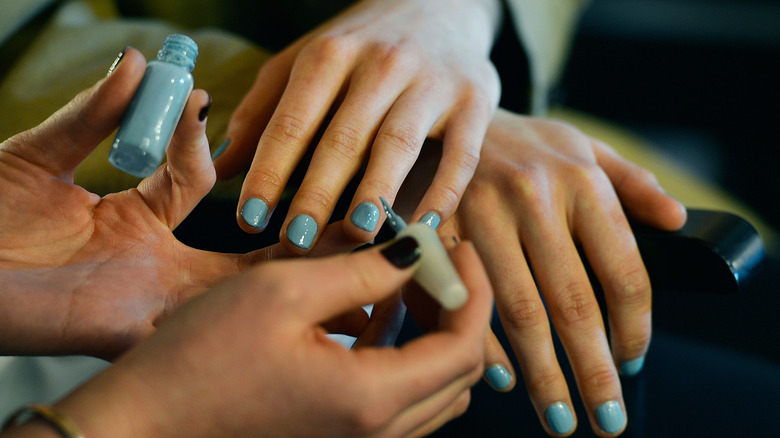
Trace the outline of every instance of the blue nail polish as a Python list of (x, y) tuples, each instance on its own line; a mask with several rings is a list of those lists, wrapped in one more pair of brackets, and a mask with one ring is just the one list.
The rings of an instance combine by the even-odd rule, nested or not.
[(573, 430), (575, 424), (574, 417), (571, 410), (568, 405), (562, 402), (555, 402), (548, 407), (545, 412), (545, 417), (550, 428), (555, 434), (565, 434)]
[(247, 200), (241, 211), (241, 216), (247, 224), (255, 228), (262, 228), (265, 224), (266, 218), (268, 211), (268, 205), (262, 200), (258, 198), (252, 198)]
[(212, 160), (214, 160), (222, 154), (226, 150), (229, 145), (231, 141), (230, 139), (227, 139), (221, 143), (215, 150), (212, 154), (211, 156)]
[(427, 225), (434, 229), (437, 229), (441, 221), (440, 215), (434, 212), (428, 212), (418, 221)]
[(310, 215), (302, 214), (295, 217), (289, 225), (287, 231), (287, 237), (290, 242), (303, 249), (309, 249), (316, 235), (318, 228), (316, 221)]
[(351, 216), (351, 220), (353, 224), (362, 229), (370, 232), (374, 231), (379, 219), (379, 209), (375, 204), (368, 202), (364, 202), (356, 207)]
[(628, 377), (632, 377), (637, 375), (642, 369), (644, 364), (645, 358), (644, 356), (638, 358), (624, 362), (620, 366), (620, 374)]
[(512, 383), (513, 377), (504, 366), (498, 364), (492, 366), (485, 371), (485, 376), (489, 383), (496, 389), (501, 390), (506, 388)]
[(197, 44), (187, 36), (175, 34), (167, 37), (155, 60), (148, 62), (144, 76), (125, 114), (109, 153), (109, 162), (117, 168), (135, 176), (144, 177), (149, 176), (159, 167), (192, 90), (194, 81), (191, 74), (198, 54)]
[(608, 401), (599, 406), (596, 410), (596, 416), (599, 426), (603, 431), (611, 434), (619, 432), (622, 428), (625, 422), (623, 411), (619, 403), (615, 401)]

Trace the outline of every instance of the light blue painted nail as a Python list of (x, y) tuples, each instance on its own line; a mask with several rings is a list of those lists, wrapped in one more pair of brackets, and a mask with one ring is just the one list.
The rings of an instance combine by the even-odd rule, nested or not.
[(488, 368), (485, 372), (485, 376), (491, 386), (498, 390), (506, 389), (512, 382), (513, 378), (512, 376), (505, 367), (499, 364), (497, 364)]
[(638, 358), (624, 362), (620, 366), (620, 374), (628, 377), (632, 377), (637, 375), (642, 369), (644, 364), (645, 358), (644, 356)]
[(548, 425), (553, 432), (557, 434), (565, 434), (571, 432), (574, 427), (575, 423), (573, 414), (568, 405), (562, 402), (555, 402), (548, 407), (545, 412), (545, 415)]
[(418, 222), (423, 223), (429, 226), (435, 230), (440, 225), (441, 219), (440, 215), (434, 212), (428, 212)]
[(266, 202), (258, 198), (252, 198), (247, 200), (241, 211), (241, 215), (247, 224), (255, 228), (260, 228), (264, 226), (268, 210)]
[(317, 224), (313, 217), (305, 214), (302, 214), (295, 217), (289, 225), (287, 231), (287, 237), (290, 242), (299, 247), (305, 249), (309, 249), (316, 235), (318, 228)]
[(608, 401), (596, 408), (596, 417), (600, 428), (605, 432), (610, 434), (619, 432), (622, 428), (625, 422), (625, 418), (620, 404), (616, 401)]
[(365, 202), (358, 205), (351, 216), (351, 222), (361, 229), (371, 232), (375, 229), (380, 215), (378, 207), (374, 204), (370, 202)]
[(231, 141), (230, 139), (226, 139), (225, 141), (218, 146), (212, 154), (211, 157), (213, 161), (223, 153), (225, 152)]

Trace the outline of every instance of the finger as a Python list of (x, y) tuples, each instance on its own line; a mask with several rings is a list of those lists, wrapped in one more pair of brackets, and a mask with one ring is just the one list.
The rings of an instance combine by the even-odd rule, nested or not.
[[(327, 222), (339, 198), (349, 182), (362, 166), (370, 144), (375, 137), (378, 127), (390, 107), (405, 86), (407, 73), (400, 67), (384, 65), (382, 53), (370, 56), (381, 60), (370, 60), (355, 71), (345, 98), (325, 131), (314, 152), (305, 176), (290, 206), (289, 212), (281, 231), (280, 240), (289, 242), (304, 251), (316, 244), (316, 228)], [(363, 233), (350, 233), (357, 240), (367, 241), (373, 237), (380, 214), (377, 197), (363, 203), (357, 215), (353, 213), (345, 224), (356, 225), (346, 228), (348, 233), (359, 226)], [(314, 220), (307, 223), (314, 231), (298, 226), (303, 220), (301, 215)], [(304, 237), (301, 232), (307, 233)]]
[(457, 379), (441, 390), (405, 409), (394, 418), (387, 429), (387, 436), (422, 436), (439, 428), (444, 424), (461, 415), (466, 411), (470, 402), (470, 389), (479, 379), (479, 371), (474, 371)]
[(347, 214), (351, 221), (345, 221), (345, 230), (350, 237), (359, 240), (365, 239), (374, 234), (376, 223), (370, 222), (371, 226), (367, 226), (369, 214), (373, 212), (375, 207), (380, 211), (378, 203), (380, 196), (392, 201), (418, 157), (424, 142), (434, 122), (441, 112), (441, 108), (432, 107), (427, 102), (441, 100), (429, 94), (422, 94), (412, 89), (398, 97), (377, 131), (365, 172), (356, 191)]
[(141, 182), (137, 188), (152, 211), (169, 229), (173, 230), (192, 210), (211, 189), (215, 183), (216, 177), (210, 156), (208, 142), (205, 131), (206, 123), (206, 115), (211, 104), (211, 98), (208, 93), (202, 90), (195, 90), (191, 94), (167, 152), (168, 162), (157, 169), (155, 173)]
[(650, 342), (651, 332), (651, 322), (652, 292), (649, 278), (644, 266), (635, 239), (615, 194), (604, 177), (603, 187), (609, 187), (609, 190), (594, 191), (596, 197), (592, 200), (578, 203), (576, 207), (575, 216), (574, 233), (582, 244), (584, 252), (604, 291), (608, 309), (613, 357), (622, 374), (632, 376), (640, 371)]
[[(143, 76), (145, 67), (145, 59), (139, 51), (128, 47), (118, 66), (110, 76), (97, 82), (94, 86), (82, 92), (65, 106), (56, 112), (40, 125), (31, 131), (34, 141), (25, 143), (25, 147), (14, 151), (29, 161), (49, 170), (54, 175), (72, 181), (76, 166), (103, 140), (117, 127)], [(57, 147), (50, 146), (57, 143)]]
[(231, 116), (227, 129), (224, 152), (215, 157), (214, 164), (219, 179), (228, 179), (247, 169), (257, 148), (259, 140), (281, 98), (288, 80), (296, 52), (289, 49), (275, 56), (265, 63), (259, 71), (252, 87), (244, 97), (239, 105)]
[[(531, 273), (517, 234), (511, 230), (518, 228), (507, 215), (493, 213), (488, 220), (483, 220), (488, 205), (495, 204), (495, 196), (487, 193), (469, 193), (470, 198), (483, 200), (481, 204), (470, 203), (463, 207), (473, 210), (473, 214), (465, 215), (476, 219), (464, 224), (477, 244), (477, 248), (484, 260), (495, 291), (496, 305), (505, 331), (518, 361), (528, 394), (545, 429), (552, 435), (565, 435), (575, 430), (576, 420), (568, 386), (559, 364), (552, 340), (552, 335), (546, 311)], [(528, 217), (526, 222), (533, 223), (547, 218)], [(498, 368), (496, 378), (505, 378)], [(556, 261), (557, 268), (563, 270), (565, 266)], [(524, 210), (523, 206), (514, 206), (515, 210)], [(525, 209), (530, 217), (533, 210)], [(506, 242), (498, 246), (494, 242)]]
[(401, 298), (401, 294), (394, 294), (382, 301), (373, 305), (370, 320), (364, 330), (360, 334), (353, 345), (353, 348), (357, 348), (369, 346), (377, 347), (390, 346), (394, 345), (401, 330), (403, 324), (406, 308)]
[[(266, 226), (270, 211), (276, 206), (291, 175), (305, 153), (336, 97), (340, 92), (344, 80), (351, 68), (348, 48), (330, 39), (325, 39), (323, 43), (309, 46), (301, 52), (292, 69), (288, 84), (260, 139), (252, 164), (246, 177), (239, 200), (238, 223), (245, 232), (255, 233), (261, 231)], [(313, 222), (309, 221), (305, 224), (310, 232)]]
[(459, 110), (450, 117), (446, 124), (446, 130), (443, 141), (442, 158), (432, 183), (423, 197), (412, 219), (416, 220), (425, 217), (427, 221), (446, 220), (454, 213), (467, 186), (473, 176), (479, 161), (481, 147), (492, 114), (490, 102), (475, 95), (463, 102), (463, 109)]
[(614, 150), (602, 142), (595, 140), (591, 140), (598, 164), (603, 168), (611, 181), (627, 213), (631, 216), (648, 225), (667, 230), (676, 230), (684, 225), (686, 218), (685, 207), (678, 201), (665, 193), (652, 173), (645, 169), (620, 157)]
[(314, 291), (301, 299), (312, 301), (308, 314), (302, 313), (304, 321), (322, 321), (330, 319), (348, 310), (382, 301), (396, 291), (412, 277), (414, 264), (420, 257), (423, 250), (414, 238), (401, 238), (381, 248), (373, 248), (343, 256), (317, 260), (307, 260), (305, 267), (306, 278), (329, 278)]
[(325, 322), (321, 325), (329, 334), (340, 334), (357, 337), (364, 333), (370, 322), (368, 314), (361, 308), (356, 308), (331, 320)]
[(410, 341), (398, 350), (374, 349), (362, 349), (355, 352), (365, 369), (370, 371), (365, 376), (372, 384), (388, 406), (388, 412), (398, 412), (433, 395), (457, 381), (463, 391), (478, 380), (483, 368), (484, 346), (484, 337), (489, 325), (492, 303), (490, 286), (481, 263), (471, 244), (461, 244), (453, 251), (453, 261), (469, 291), (469, 297), (466, 305), (454, 312), (443, 312), (441, 330)]
[(471, 394), (469, 389), (460, 393), (454, 401), (449, 404), (446, 408), (441, 410), (437, 415), (426, 423), (407, 433), (403, 436), (420, 437), (427, 436), (455, 418), (461, 416), (467, 409), (471, 399)]
[(593, 430), (601, 436), (611, 436), (622, 431), (626, 423), (620, 383), (610, 351), (599, 307), (577, 250), (570, 236), (564, 215), (552, 214), (533, 222), (534, 226), (524, 223), (523, 235), (528, 236), (526, 246), (537, 283), (542, 291), (547, 308), (571, 363), (581, 396), (588, 411)]

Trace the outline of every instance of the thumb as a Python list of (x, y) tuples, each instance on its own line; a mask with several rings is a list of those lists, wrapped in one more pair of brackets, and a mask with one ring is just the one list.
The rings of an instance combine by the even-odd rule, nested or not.
[(99, 81), (92, 87), (82, 92), (41, 124), (29, 132), (25, 142), (17, 142), (15, 152), (30, 162), (48, 170), (54, 175), (71, 181), (76, 167), (105, 138), (117, 127), (143, 76), (146, 64), (143, 55), (137, 50), (128, 47), (124, 53), (118, 66), (108, 77)]
[[(369, 304), (380, 302), (398, 291), (402, 285), (411, 279), (417, 262), (422, 254), (419, 244), (413, 237), (406, 236), (381, 247), (340, 256), (299, 261), (306, 264), (305, 268), (296, 267), (291, 275), (304, 283), (297, 289), (307, 296), (301, 298), (311, 304), (303, 310), (305, 320), (319, 322), (331, 319), (349, 310)], [(311, 287), (314, 281), (317, 287)]]

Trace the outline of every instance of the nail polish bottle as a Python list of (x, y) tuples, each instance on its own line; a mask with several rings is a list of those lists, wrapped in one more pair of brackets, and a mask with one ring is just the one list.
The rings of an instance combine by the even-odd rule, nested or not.
[(174, 34), (167, 37), (156, 59), (148, 62), (144, 76), (124, 116), (120, 127), (109, 154), (109, 161), (117, 168), (138, 177), (145, 177), (151, 174), (159, 167), (194, 84), (192, 73), (198, 53), (197, 43), (185, 35)]

